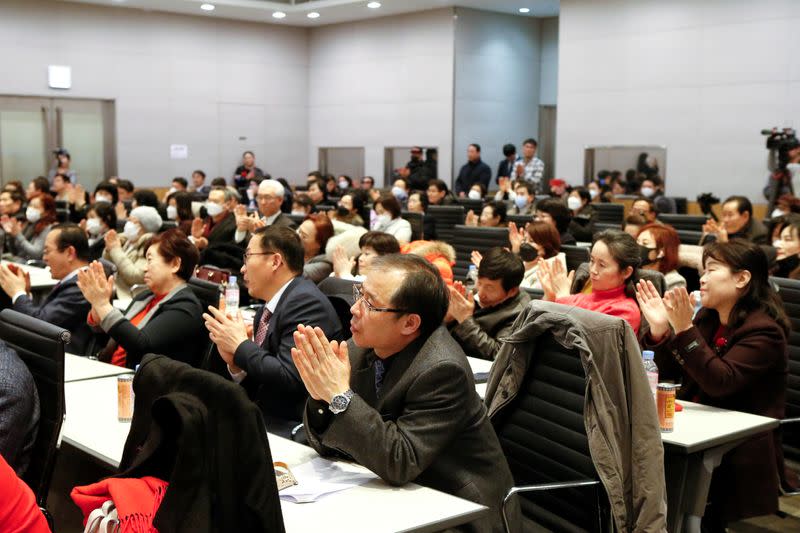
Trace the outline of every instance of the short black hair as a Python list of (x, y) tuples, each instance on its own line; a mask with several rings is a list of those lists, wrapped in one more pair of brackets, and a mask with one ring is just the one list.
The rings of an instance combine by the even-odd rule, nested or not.
[(658, 210), (657, 207), (652, 199), (644, 196), (638, 196), (634, 201), (634, 203), (639, 202), (646, 202), (648, 205), (648, 211), (653, 213), (658, 214)]
[(227, 186), (227, 182), (225, 178), (223, 177), (216, 177), (218, 178), (214, 178), (211, 182), (211, 187), (213, 188), (217, 187), (224, 188)]
[(510, 143), (504, 145), (502, 149), (503, 155), (507, 157), (513, 154), (516, 154), (516, 149), (515, 145), (514, 145)]
[(178, 219), (180, 221), (192, 220), (194, 216), (191, 209), (192, 197), (187, 191), (176, 191), (168, 196), (165, 203), (169, 204), (170, 199), (175, 199)]
[(389, 303), (391, 307), (405, 310), (405, 314), (417, 314), (421, 319), (420, 332), (421, 336), (426, 338), (441, 325), (446, 314), (449, 304), (449, 291), (437, 268), (421, 256), (413, 255), (389, 254), (374, 258), (370, 267), (370, 272), (399, 270), (405, 273), (404, 279), (400, 286), (396, 288)]
[(192, 175), (197, 174), (203, 177), (204, 180), (206, 177), (206, 175), (204, 171), (200, 170), (194, 170), (192, 173)]
[(433, 186), (438, 190), (441, 192), (448, 192), (448, 187), (446, 183), (442, 180), (440, 179), (433, 179), (428, 181), (428, 187)]
[(544, 212), (550, 215), (554, 219), (558, 231), (561, 235), (566, 232), (572, 217), (569, 209), (560, 199), (552, 198), (544, 199), (536, 205), (536, 210)]
[(742, 214), (745, 212), (749, 213), (751, 219), (753, 214), (753, 209), (752, 205), (750, 201), (747, 197), (738, 195), (734, 195), (727, 198), (723, 203), (723, 205), (732, 202), (737, 202), (737, 209), (740, 214)]
[(363, 182), (365, 180), (370, 180), (370, 181), (374, 186), (375, 182), (375, 181), (373, 177), (371, 176), (364, 176), (363, 178), (362, 176), (361, 182)]
[(417, 190), (413, 191), (409, 194), (409, 200), (412, 196), (417, 195), (423, 208), (423, 211), (427, 211), (429, 205), (429, 201), (426, 193), (421, 191)]
[(358, 243), (359, 247), (370, 246), (379, 255), (396, 254), (400, 253), (400, 245), (396, 238), (392, 235), (384, 232), (376, 231), (368, 231), (361, 236)]
[(99, 191), (107, 192), (112, 198), (112, 203), (115, 204), (118, 202), (118, 191), (117, 186), (109, 181), (103, 181), (98, 183), (94, 191), (95, 196)]
[(85, 231), (76, 224), (72, 223), (61, 223), (53, 227), (53, 230), (60, 230), (57, 237), (56, 247), (59, 251), (63, 251), (71, 246), (75, 249), (76, 256), (80, 261), (87, 262), (91, 259), (87, 237)]
[(587, 188), (582, 186), (578, 186), (573, 188), (571, 192), (576, 192), (583, 201), (587, 202), (591, 202), (591, 196)]
[(492, 247), (483, 254), (478, 271), (478, 277), (493, 280), (501, 280), (503, 289), (507, 291), (519, 286), (523, 279), (525, 271), (524, 265), (519, 256), (508, 250), (502, 247)]
[(475, 148), (477, 152), (481, 153), (481, 147), (479, 144), (475, 143), (471, 143), (467, 146), (471, 146)]
[(375, 205), (381, 205), (385, 211), (391, 214), (391, 218), (394, 219), (400, 217), (402, 210), (400, 203), (397, 198), (390, 194), (383, 194), (375, 203)]
[(527, 191), (528, 195), (535, 196), (535, 189), (534, 184), (523, 179), (517, 179), (513, 185), (512, 190), (516, 191), (517, 188), (521, 187), (525, 187), (526, 191)]
[(159, 245), (158, 253), (166, 262), (170, 262), (176, 258), (180, 259), (181, 263), (176, 275), (185, 281), (189, 281), (192, 276), (199, 261), (199, 252), (197, 248), (189, 239), (184, 232), (177, 228), (171, 228), (155, 236), (151, 241), (148, 248), (155, 245)]
[(249, 154), (254, 157), (255, 157), (255, 155), (252, 151), (248, 150), (243, 152), (242, 157), (247, 156), (245, 155)]
[(137, 204), (137, 206), (149, 206), (158, 209), (159, 205), (159, 202), (155, 192), (149, 189), (139, 189), (134, 192), (133, 197)]
[(524, 141), (523, 140), (523, 145), (526, 144), (531, 144), (535, 147), (538, 147), (538, 145), (537, 141), (533, 138), (529, 138)]
[(116, 185), (118, 189), (120, 188), (130, 193), (134, 191), (134, 187), (133, 183), (129, 180), (125, 179), (118, 179), (117, 184), (118, 185)]
[(303, 207), (313, 208), (314, 204), (308, 194), (302, 193), (297, 193), (293, 198), (293, 203), (297, 203)]
[(43, 193), (50, 194), (50, 184), (47, 178), (43, 176), (39, 176), (32, 181), (35, 190)]
[(174, 184), (176, 182), (181, 185), (184, 189), (188, 187), (188, 183), (186, 179), (183, 177), (178, 176), (180, 177), (175, 177), (171, 180)]
[(22, 194), (15, 190), (2, 190), (0, 194), (5, 193), (9, 194), (11, 202), (19, 202), (21, 207), (25, 202), (25, 198)]
[(492, 201), (485, 204), (484, 208), (487, 207), (491, 207), (492, 209), (493, 215), (499, 217), (499, 223), (503, 225), (506, 221), (507, 215), (507, 206), (505, 202), (501, 201)]
[(102, 222), (105, 223), (108, 228), (112, 229), (116, 229), (117, 223), (117, 217), (114, 205), (101, 202), (93, 205), (91, 207), (87, 212), (88, 213), (93, 211)]
[(301, 239), (295, 231), (287, 227), (283, 226), (279, 227), (274, 225), (272, 225), (256, 230), (253, 235), (259, 235), (259, 243), (262, 251), (267, 252), (277, 252), (281, 255), (289, 270), (295, 274), (299, 274), (303, 271), (304, 263), (304, 249)]
[(313, 170), (315, 171), (310, 171), (307, 175), (307, 180), (309, 176), (310, 178), (318, 180), (322, 180), (323, 177), (321, 172), (317, 170)]

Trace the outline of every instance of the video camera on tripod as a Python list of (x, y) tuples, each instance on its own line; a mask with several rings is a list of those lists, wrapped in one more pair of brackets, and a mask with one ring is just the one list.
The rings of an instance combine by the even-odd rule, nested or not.
[(783, 194), (795, 194), (790, 173), (787, 169), (787, 165), (792, 161), (792, 155), (796, 156), (796, 149), (800, 146), (800, 142), (796, 135), (796, 130), (787, 127), (782, 129), (776, 128), (761, 130), (761, 134), (767, 136), (766, 147), (769, 151), (768, 167), (771, 174), (763, 193), (768, 201), (768, 211), (771, 212), (775, 205), (778, 197)]
[(766, 142), (766, 149), (777, 152), (777, 170), (784, 170), (789, 160), (789, 152), (794, 149), (800, 146), (800, 141), (797, 137), (796, 132), (793, 128), (773, 128), (771, 129), (761, 129), (761, 135), (768, 136)]

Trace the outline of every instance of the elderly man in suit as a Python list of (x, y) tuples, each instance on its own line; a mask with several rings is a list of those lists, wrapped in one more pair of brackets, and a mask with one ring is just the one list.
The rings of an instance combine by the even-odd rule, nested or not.
[(291, 356), (290, 349), (294, 346), (293, 335), (300, 323), (321, 327), (325, 334), (335, 339), (341, 338), (341, 324), (331, 303), (312, 282), (302, 277), (304, 251), (299, 236), (287, 227), (270, 226), (256, 232), (248, 244), (242, 271), (251, 297), (266, 301), (266, 305), (255, 315), (253, 340), (249, 338), (240, 314), (232, 318), (212, 307), (203, 315), (212, 340), (215, 344), (233, 379), (247, 387), (255, 396), (270, 431), (285, 435), (300, 422), (307, 394)]
[[(344, 453), (376, 473), (388, 483), (399, 485), (412, 481), (491, 507), (491, 514), (466, 526), (469, 531), (503, 531), (500, 510), (501, 503), (513, 480), (498, 439), (487, 417), (486, 408), (476, 392), (472, 372), (463, 351), (441, 324), (448, 306), (448, 290), (437, 270), (423, 258), (411, 255), (388, 255), (374, 259), (363, 285), (355, 287), (356, 300), (352, 308), (351, 329), (353, 336), (349, 343), (330, 342), (319, 328), (300, 326), (295, 336), (294, 360), (310, 396), (304, 415), (306, 431), (311, 445), (321, 454)], [(518, 523), (518, 515), (512, 512), (512, 523)]]
[(32, 447), (36, 438), (40, 413), (37, 389), (30, 371), (15, 351), (0, 339), (0, 454), (14, 469), (18, 475), (22, 475), (28, 467)]
[(233, 241), (236, 229), (236, 220), (230, 206), (235, 197), (234, 192), (224, 187), (215, 187), (209, 193), (206, 205), (207, 216), (205, 220), (198, 218), (193, 219), (191, 230), (193, 241), (200, 251), (212, 245), (229, 243)]
[(90, 253), (86, 233), (75, 223), (65, 223), (55, 226), (47, 235), (44, 246), (43, 259), (50, 269), (51, 276), (59, 281), (40, 305), (36, 305), (29, 294), (30, 282), (24, 271), (18, 268), (12, 271), (9, 265), (0, 265), (0, 287), (11, 297), (13, 309), (20, 312), (69, 330), (71, 334), (70, 351), (79, 354), (84, 354), (92, 335), (86, 319), (91, 307), (84, 297), (77, 285), (77, 271), (87, 267)]
[(268, 226), (285, 226), (296, 230), (296, 225), (292, 219), (282, 213), (281, 208), (285, 195), (284, 187), (280, 182), (270, 179), (260, 182), (256, 197), (260, 217), (254, 213), (248, 214), (245, 206), (241, 204), (234, 209), (236, 220), (236, 230), (234, 238), (236, 243), (241, 243), (257, 229)]

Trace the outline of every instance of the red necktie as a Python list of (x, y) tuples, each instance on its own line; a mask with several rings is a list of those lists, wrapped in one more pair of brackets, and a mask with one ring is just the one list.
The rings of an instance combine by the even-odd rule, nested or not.
[(271, 318), (272, 314), (269, 310), (265, 307), (260, 319), (254, 338), (255, 343), (260, 346), (263, 344), (266, 338), (269, 322)]

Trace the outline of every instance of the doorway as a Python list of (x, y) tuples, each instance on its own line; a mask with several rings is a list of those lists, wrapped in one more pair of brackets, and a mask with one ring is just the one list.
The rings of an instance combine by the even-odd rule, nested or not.
[(49, 171), (55, 167), (54, 150), (64, 147), (71, 155), (71, 167), (77, 174), (77, 180), (86, 190), (93, 190), (96, 184), (115, 174), (117, 170), (116, 154), (114, 101), (108, 100), (76, 99), (12, 96), (0, 96), (0, 185), (15, 179), (26, 183), (38, 176), (48, 176)]

